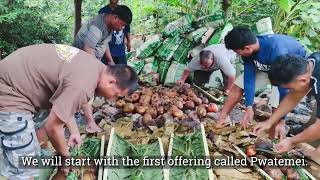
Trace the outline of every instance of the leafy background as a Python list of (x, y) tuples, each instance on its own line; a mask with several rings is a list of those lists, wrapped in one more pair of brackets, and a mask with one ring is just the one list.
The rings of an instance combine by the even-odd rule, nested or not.
[[(81, 10), (82, 24), (95, 15), (96, 15), (99, 9), (109, 2), (108, 0), (97, 0), (95, 1), (83, 0), (0, 0), (0, 53), (3, 58), (19, 47), (40, 43), (64, 43), (71, 44), (73, 40), (75, 23), (75, 12), (74, 3), (79, 2), (83, 5)], [(265, 17), (272, 16), (274, 32), (287, 34), (295, 37), (308, 48), (309, 53), (320, 49), (320, 4), (319, 0), (233, 0), (227, 12), (228, 21), (235, 25), (252, 25), (258, 20)], [(190, 13), (198, 17), (220, 10), (224, 1), (232, 1), (230, 0), (131, 0), (120, 0), (120, 3), (127, 5), (132, 9), (134, 16), (133, 18), (132, 31), (134, 35), (147, 35), (156, 33), (161, 31), (166, 24), (174, 20), (183, 14)]]

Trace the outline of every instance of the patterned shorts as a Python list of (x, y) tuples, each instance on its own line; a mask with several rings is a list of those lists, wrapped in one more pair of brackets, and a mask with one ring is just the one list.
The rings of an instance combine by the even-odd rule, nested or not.
[(39, 175), (39, 170), (35, 168), (25, 168), (21, 167), (19, 163), (21, 156), (40, 156), (40, 149), (39, 145), (35, 131), (34, 124), (32, 118), (32, 114), (30, 113), (3, 112), (0, 112), (0, 174), (10, 179), (20, 179), (18, 180), (30, 179), (31, 177), (35, 177)]

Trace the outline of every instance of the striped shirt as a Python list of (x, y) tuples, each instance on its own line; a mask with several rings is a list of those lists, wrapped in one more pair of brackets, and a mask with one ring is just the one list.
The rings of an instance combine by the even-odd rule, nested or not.
[(95, 54), (96, 58), (100, 59), (103, 57), (106, 48), (110, 48), (108, 44), (111, 39), (111, 35), (112, 33), (105, 23), (104, 18), (105, 18), (105, 14), (99, 14), (93, 18), (85, 25), (83, 25), (77, 34), (73, 46), (74, 46), (80, 49), (83, 49), (85, 45), (95, 50)]

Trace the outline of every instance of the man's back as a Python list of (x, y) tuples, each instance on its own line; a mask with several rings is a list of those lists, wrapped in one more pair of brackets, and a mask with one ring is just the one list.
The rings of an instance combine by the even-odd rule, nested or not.
[(39, 108), (50, 108), (54, 100), (66, 89), (70, 87), (74, 88), (74, 92), (80, 90), (85, 92), (87, 96), (93, 96), (94, 91), (98, 79), (102, 71), (103, 67), (102, 63), (89, 54), (76, 48), (64, 45), (43, 44), (41, 45), (35, 45), (22, 48), (11, 54), (0, 62), (0, 111), (6, 111), (17, 112), (24, 111), (35, 112)]

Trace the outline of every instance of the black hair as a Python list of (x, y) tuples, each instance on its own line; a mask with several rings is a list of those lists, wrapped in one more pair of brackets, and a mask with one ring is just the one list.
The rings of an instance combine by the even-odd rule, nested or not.
[(133, 93), (138, 87), (138, 78), (137, 74), (133, 68), (124, 64), (115, 64), (117, 65), (109, 66), (108, 65), (107, 72), (109, 74), (110, 74), (116, 78), (117, 84), (121, 89), (128, 89), (129, 94)]
[(227, 49), (237, 50), (240, 49), (244, 49), (245, 46), (251, 45), (256, 43), (257, 42), (256, 35), (248, 28), (244, 26), (237, 26), (239, 27), (235, 27), (229, 32), (228, 32), (224, 39), (225, 45)]
[(132, 22), (132, 13), (131, 11), (127, 6), (123, 5), (118, 5), (112, 12), (112, 14), (116, 15), (122, 20), (126, 23), (129, 24)]
[(199, 57), (200, 55), (200, 62), (203, 61), (205, 61), (212, 57), (212, 53), (213, 54), (211, 51), (207, 50), (203, 50), (201, 51)]
[(289, 83), (295, 80), (298, 76), (306, 73), (307, 71), (307, 61), (303, 58), (300, 56), (287, 54), (285, 55), (279, 56), (275, 61), (275, 62), (271, 64), (268, 74), (269, 79), (272, 85), (277, 86), (281, 86), (281, 85)]

